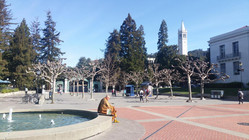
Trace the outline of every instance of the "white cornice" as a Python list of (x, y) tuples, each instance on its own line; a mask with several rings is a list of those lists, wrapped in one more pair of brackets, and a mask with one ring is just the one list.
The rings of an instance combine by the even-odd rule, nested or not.
[(245, 26), (243, 27), (233, 31), (229, 32), (219, 35), (213, 37), (212, 36), (208, 42), (209, 44), (217, 42), (223, 40), (231, 38), (242, 35), (247, 34), (249, 34), (249, 26)]

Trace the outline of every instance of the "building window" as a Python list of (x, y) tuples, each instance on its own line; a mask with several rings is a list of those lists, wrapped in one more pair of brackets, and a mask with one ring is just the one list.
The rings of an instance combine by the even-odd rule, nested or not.
[(226, 73), (226, 64), (225, 63), (221, 63), (220, 66), (220, 72), (222, 73)]
[(240, 62), (239, 61), (235, 61), (234, 63), (233, 61), (233, 67), (234, 75), (239, 75), (241, 73), (239, 71), (240, 67), (239, 66)]
[(182, 38), (182, 34), (179, 34), (179, 38)]
[(233, 48), (233, 56), (239, 56), (239, 45), (238, 40), (237, 42), (233, 42), (232, 44)]
[(186, 34), (183, 34), (183, 38), (186, 38)]
[(225, 45), (221, 45), (220, 48), (220, 58), (225, 58)]

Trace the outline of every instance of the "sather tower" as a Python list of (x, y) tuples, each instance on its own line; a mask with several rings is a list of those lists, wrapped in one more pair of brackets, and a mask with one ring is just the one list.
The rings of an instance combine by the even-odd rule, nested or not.
[(181, 27), (178, 31), (178, 40), (179, 54), (184, 55), (188, 55), (187, 44), (187, 30), (185, 28), (183, 21), (182, 22)]

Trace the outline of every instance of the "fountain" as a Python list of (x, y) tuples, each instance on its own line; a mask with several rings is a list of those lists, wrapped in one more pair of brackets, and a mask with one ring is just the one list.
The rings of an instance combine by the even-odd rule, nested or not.
[[(44, 109), (36, 110), (29, 109), (27, 110), (15, 110), (15, 112), (10, 108), (8, 119), (0, 119), (0, 140), (15, 139), (23, 139), (27, 140), (36, 139), (63, 139), (83, 139), (97, 134), (102, 132), (107, 129), (112, 125), (111, 117), (105, 116), (100, 116), (95, 112), (83, 110), (70, 110), (54, 109), (42, 110)], [(1, 113), (6, 116), (5, 112), (0, 112)]]
[(54, 125), (55, 123), (53, 119), (51, 121), (51, 125)]
[(14, 109), (10, 108), (8, 119), (9, 122), (12, 122), (12, 114), (13, 110)]
[(2, 117), (2, 119), (6, 119), (6, 114), (4, 113)]

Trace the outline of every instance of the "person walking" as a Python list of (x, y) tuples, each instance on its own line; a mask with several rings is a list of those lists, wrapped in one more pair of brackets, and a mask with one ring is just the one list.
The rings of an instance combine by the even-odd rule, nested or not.
[(149, 93), (148, 87), (145, 91), (145, 95), (146, 93), (145, 98), (147, 103), (149, 101), (148, 98), (150, 91)]
[(241, 90), (240, 88), (238, 91), (238, 98), (239, 104), (242, 103), (243, 105), (243, 98), (244, 94)]
[(143, 101), (144, 103), (143, 97), (144, 93), (145, 92), (141, 89), (139, 93), (140, 98), (140, 102)]

